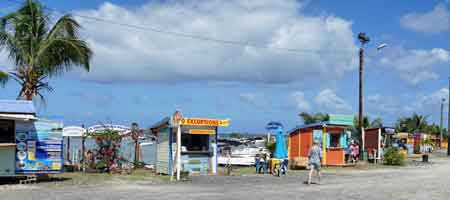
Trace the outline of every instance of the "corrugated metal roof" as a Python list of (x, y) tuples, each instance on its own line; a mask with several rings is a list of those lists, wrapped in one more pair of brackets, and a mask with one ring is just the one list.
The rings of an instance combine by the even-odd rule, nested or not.
[(0, 113), (19, 114), (35, 114), (36, 112), (35, 107), (32, 101), (18, 100), (0, 100)]
[(170, 120), (170, 117), (166, 117), (164, 118), (158, 122), (152, 125), (150, 128), (151, 129), (157, 128), (164, 125), (169, 124)]

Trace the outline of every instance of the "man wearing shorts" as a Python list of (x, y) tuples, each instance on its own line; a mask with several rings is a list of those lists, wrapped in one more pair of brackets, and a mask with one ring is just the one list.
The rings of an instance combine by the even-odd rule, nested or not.
[(309, 157), (308, 164), (310, 170), (307, 183), (308, 185), (311, 184), (312, 175), (314, 172), (314, 170), (317, 174), (318, 178), (318, 184), (320, 184), (321, 175), (320, 171), (322, 159), (322, 151), (320, 147), (318, 145), (317, 141), (313, 141), (313, 145), (310, 150), (309, 152), (308, 159)]

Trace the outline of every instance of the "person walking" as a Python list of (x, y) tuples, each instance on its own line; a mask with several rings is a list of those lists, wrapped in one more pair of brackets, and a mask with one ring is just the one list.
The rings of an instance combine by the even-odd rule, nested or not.
[(307, 182), (308, 185), (312, 184), (311, 183), (313, 173), (316, 172), (316, 173), (318, 177), (318, 184), (320, 184), (321, 176), (321, 172), (320, 172), (323, 154), (321, 149), (318, 145), (318, 143), (317, 141), (313, 141), (313, 145), (310, 150), (309, 152), (308, 159), (309, 157), (308, 164), (310, 170)]
[(355, 164), (357, 162), (359, 153), (359, 148), (355, 142), (353, 140), (349, 148), (350, 157), (351, 157), (352, 164)]

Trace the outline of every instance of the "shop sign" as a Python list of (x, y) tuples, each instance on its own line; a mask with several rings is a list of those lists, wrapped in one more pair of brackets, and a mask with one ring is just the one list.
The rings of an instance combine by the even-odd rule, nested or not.
[(201, 129), (190, 129), (189, 132), (189, 134), (193, 134), (206, 135), (212, 135), (216, 134), (216, 131), (215, 130)]
[(63, 128), (63, 136), (66, 137), (82, 137), (86, 132), (86, 130), (84, 128), (76, 126), (68, 126)]
[(16, 137), (17, 148), (16, 161), (16, 173), (57, 173), (61, 172), (63, 164), (63, 140), (62, 121), (53, 121), (40, 119), (34, 122), (34, 126), (30, 127), (26, 125), (18, 124), (18, 128), (21, 130)]
[(351, 115), (329, 115), (329, 123), (335, 125), (344, 125), (353, 126), (354, 117)]
[(183, 125), (202, 126), (225, 126), (223, 127), (229, 126), (229, 120), (208, 119), (194, 118), (181, 118), (180, 122), (182, 126)]
[(131, 130), (129, 127), (121, 125), (107, 124), (103, 125), (95, 125), (88, 128), (88, 132), (92, 133), (99, 132), (107, 130), (112, 130), (120, 132), (122, 134), (128, 133), (132, 131)]

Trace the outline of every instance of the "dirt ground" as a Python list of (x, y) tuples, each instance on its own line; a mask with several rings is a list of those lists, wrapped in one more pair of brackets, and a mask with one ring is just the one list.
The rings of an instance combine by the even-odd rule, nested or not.
[(72, 200), (79, 200), (142, 199), (156, 199), (160, 200), (171, 199), (193, 199), (197, 200), (228, 199), (250, 200), (255, 199), (346, 199), (365, 199), (369, 200), (388, 199), (444, 199), (450, 199), (450, 160), (443, 158), (433, 158), (431, 164), (422, 164), (418, 162), (411, 162), (407, 167), (386, 167), (366, 169), (330, 169), (326, 170), (321, 184), (308, 186), (302, 183), (306, 178), (306, 171), (297, 171), (286, 177), (274, 177), (267, 175), (256, 175), (252, 174), (237, 176), (203, 176), (193, 177), (191, 181), (180, 183), (170, 183), (164, 180), (149, 177), (143, 178), (115, 179), (104, 179), (100, 176), (93, 178), (98, 181), (74, 181), (76, 177), (60, 182), (41, 183), (34, 185), (6, 185), (0, 186), (0, 199), (15, 200), (30, 199), (43, 200), (63, 199)]

